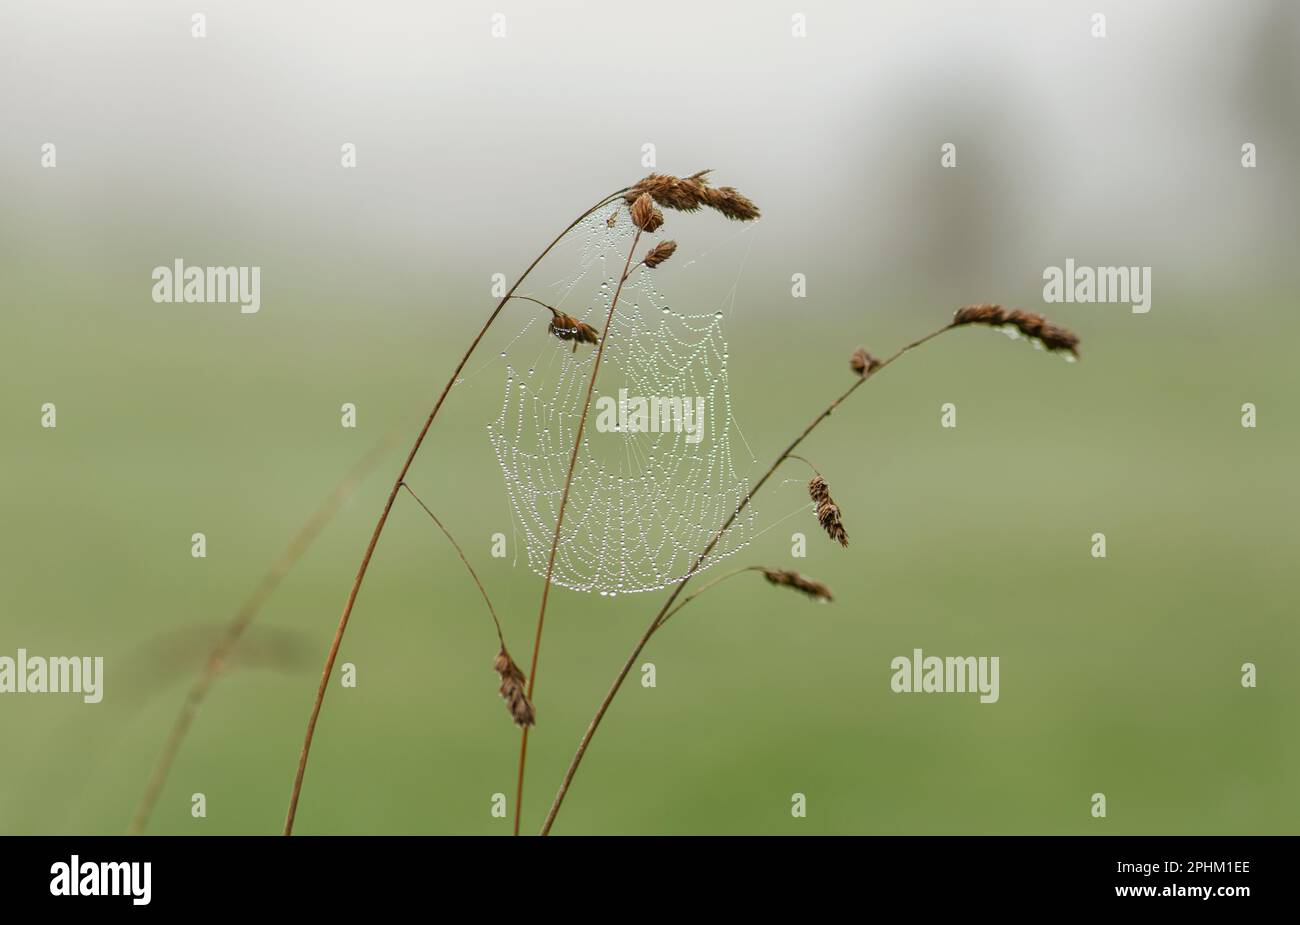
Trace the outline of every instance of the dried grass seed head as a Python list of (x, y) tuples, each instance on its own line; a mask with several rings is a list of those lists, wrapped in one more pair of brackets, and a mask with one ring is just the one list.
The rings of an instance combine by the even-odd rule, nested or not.
[(816, 506), (816, 515), (820, 524), (829, 537), (843, 547), (848, 547), (848, 537), (842, 522), (841, 512), (830, 495), (828, 485), (822, 476), (817, 475), (809, 481), (809, 496)]
[(652, 197), (647, 193), (642, 193), (633, 203), (630, 210), (631, 219), (638, 228), (647, 233), (654, 233), (663, 223), (663, 214), (654, 204)]
[(692, 177), (680, 178), (668, 175), (653, 173), (644, 178), (625, 194), (624, 199), (629, 203), (635, 202), (638, 197), (644, 194), (650, 196), (661, 206), (679, 211), (690, 212), (697, 211), (704, 203), (703, 192), (707, 188), (703, 178), (707, 170)]
[(1077, 358), (1080, 339), (1070, 330), (1052, 323), (1040, 314), (1017, 309), (1009, 310), (1000, 305), (987, 303), (962, 307), (954, 315), (953, 326), (979, 324), (1013, 329), (1022, 335), (1038, 342), (1049, 351), (1064, 351)]
[(493, 668), (502, 680), (498, 691), (506, 702), (509, 711), (516, 725), (522, 727), (534, 726), (535, 722), (535, 711), (526, 693), (525, 675), (503, 647), (494, 660)]
[(790, 587), (816, 600), (833, 601), (832, 591), (825, 585), (817, 581), (790, 570), (770, 569), (762, 569), (765, 579), (773, 584), (786, 587)]
[(640, 181), (623, 196), (626, 201), (631, 204), (641, 195), (648, 195), (662, 207), (692, 213), (702, 207), (712, 208), (729, 219), (741, 221), (755, 220), (761, 216), (759, 208), (748, 198), (732, 187), (710, 187), (707, 178), (710, 170), (704, 170), (684, 178), (664, 174), (652, 173)]
[(643, 260), (643, 262), (647, 268), (655, 268), (670, 258), (675, 252), (677, 245), (675, 241), (663, 241), (656, 244), (647, 254)]
[(756, 205), (750, 200), (732, 187), (721, 187), (716, 189), (706, 188), (704, 192), (704, 200), (707, 205), (730, 219), (740, 221), (750, 221), (758, 219), (761, 213)]
[(585, 343), (594, 345), (599, 342), (599, 333), (596, 328), (569, 315), (555, 309), (551, 309), (553, 316), (551, 321), (548, 325), (548, 331), (560, 340), (573, 343), (573, 348), (575, 352), (579, 343)]

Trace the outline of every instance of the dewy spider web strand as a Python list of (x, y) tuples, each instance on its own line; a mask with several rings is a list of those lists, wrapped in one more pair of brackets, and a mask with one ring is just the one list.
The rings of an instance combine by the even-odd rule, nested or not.
[[(727, 346), (721, 331), (723, 312), (695, 315), (675, 311), (656, 285), (656, 274), (642, 268), (631, 273), (613, 318), (590, 425), (584, 435), (552, 579), (555, 585), (608, 595), (658, 589), (678, 582), (691, 571), (698, 550), (709, 540), (717, 524), (738, 507), (747, 488), (734, 469), (732, 454), (733, 421), (727, 374)], [(552, 338), (548, 355), (524, 369), (515, 368), (505, 353), (505, 392), (499, 417), (487, 427), (531, 568), (540, 576), (544, 574), (594, 351)], [(550, 303), (590, 323), (606, 315), (616, 284), (608, 259), (625, 252), (635, 228), (621, 208), (611, 225), (607, 209), (590, 217), (569, 234), (578, 251), (578, 272), (554, 285)], [(702, 419), (672, 417), (654, 432), (621, 426), (617, 413), (624, 406), (631, 418), (640, 399), (680, 402), (694, 412), (703, 398)], [(753, 535), (753, 510), (729, 529), (701, 568), (707, 568), (743, 549)], [(535, 340), (521, 341), (520, 352), (531, 359)]]

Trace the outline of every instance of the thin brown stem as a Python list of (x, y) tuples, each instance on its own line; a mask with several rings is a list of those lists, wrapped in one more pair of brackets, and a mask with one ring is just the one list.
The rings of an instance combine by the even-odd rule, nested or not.
[(542, 260), (569, 232), (588, 216), (624, 192), (626, 188), (603, 198), (567, 226), (532, 262), (498, 303), (457, 364), (417, 436), (391, 488), (366, 548), (352, 584), (326, 658), (310, 715), (290, 796), (283, 832), (286, 836), (292, 833), (304, 777), (316, 726), (330, 679), (347, 626), (360, 589), (397, 495), (431, 426), (448, 394), (476, 349), (515, 291)]
[(814, 464), (803, 456), (791, 453), (787, 458), (803, 462), (809, 466), (816, 475), (820, 475), (820, 472)]
[[(539, 651), (554, 566), (560, 540), (563, 521), (590, 405), (613, 317), (624, 285), (630, 275), (632, 259), (643, 232), (638, 228), (630, 248), (623, 272), (611, 300), (600, 341), (597, 346), (591, 375), (584, 400), (560, 504), (544, 582), (528, 678), (527, 697), (533, 702)], [(514, 823), (514, 835), (519, 834), (522, 811), (522, 799), (528, 740), (530, 727), (525, 726), (522, 731), (518, 770)]]
[(659, 620), (657, 629), (661, 629), (673, 615), (697, 598), (712, 588), (736, 576), (752, 571), (765, 571), (762, 566), (748, 566), (731, 571), (709, 581), (678, 603)]
[(531, 296), (516, 295), (509, 298), (516, 300), (528, 301), (545, 308), (552, 312), (552, 314), (557, 314), (560, 312), (557, 308)]
[(402, 486), (434, 522), (452, 545), (465, 566), (484, 600), (491, 618), (502, 649), (506, 649), (504, 637), (500, 622), (486, 590), (475, 570), (468, 560), (461, 546), (448, 529), (407, 483), (403, 481)]
[(581, 740), (561, 783), (540, 833), (545, 836), (551, 829), (592, 738), (641, 652), (662, 623), (685, 587), (720, 539), (748, 505), (752, 498), (810, 434), (862, 385), (903, 355), (952, 328), (951, 323), (905, 346), (855, 381), (847, 390), (831, 402), (777, 457), (711, 539), (681, 582), (676, 586), (638, 641), (602, 701)]
[(143, 832), (157, 803), (181, 745), (187, 734), (199, 709), (236, 645), (267, 600), (360, 483), (391, 450), (399, 432), (394, 428), (377, 443), (331, 492), (293, 537), (251, 593), (242, 603), (209, 654), (205, 663), (190, 688), (152, 769), (145, 791), (127, 830), (127, 834), (136, 835)]

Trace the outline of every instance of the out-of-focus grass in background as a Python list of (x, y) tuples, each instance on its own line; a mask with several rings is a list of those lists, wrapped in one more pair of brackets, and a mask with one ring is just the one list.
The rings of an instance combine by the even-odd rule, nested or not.
[[(765, 206), (765, 221), (738, 240), (713, 217), (668, 216), (684, 258), (728, 241), (710, 263), (665, 265), (662, 286), (683, 306), (739, 283), (737, 307), (726, 320), (734, 407), (759, 470), (849, 380), (848, 355), (859, 342), (882, 354), (943, 322), (959, 303), (994, 299), (1041, 310), (1083, 335), (1083, 361), (1073, 367), (985, 329), (949, 332), (864, 387), (806, 446), (842, 506), (853, 546), (832, 547), (807, 511), (766, 531), (738, 561), (799, 568), (834, 587), (836, 603), (819, 607), (754, 579), (729, 582), (683, 612), (645, 654), (658, 668), (655, 690), (630, 681), (594, 741), (556, 832), (1295, 832), (1300, 635), (1294, 615), (1297, 433), (1294, 235), (1280, 220), (1297, 199), (1295, 111), (1280, 94), (1296, 70), (1261, 37), (1295, 26), (1279, 6), (1203, 5), (1203, 13), (1240, 30), (1229, 50), (1237, 96), (1206, 98), (1198, 71), (1148, 64), (1163, 25), (1191, 18), (1180, 4), (1112, 20), (1109, 44), (1088, 44), (1085, 13), (1002, 12), (963, 41), (972, 61), (1022, 35), (1055, 94), (1116, 121), (1035, 143), (1054, 118), (1037, 100), (964, 85), (962, 65), (913, 63), (886, 86), (855, 70), (852, 35), (883, 41), (857, 13), (821, 13), (823, 59), (788, 50), (783, 10), (756, 73), (807, 102), (788, 116), (757, 110), (764, 84), (734, 82), (667, 55), (649, 76), (616, 61), (585, 109), (572, 102), (573, 79), (553, 76), (552, 135), (502, 151), (520, 72), (508, 55), (585, 48), (574, 28), (614, 29), (606, 14), (517, 12), (509, 46), (470, 70), (466, 102), (423, 71), (417, 40), (395, 51), (412, 72), (395, 78), (363, 55), (344, 69), (364, 92), (323, 97), (292, 151), (260, 146), (301, 74), (224, 95), (242, 47), (301, 46), (301, 37), (244, 9), (195, 53), (160, 7), (138, 14), (170, 52), (111, 84), (118, 131), (77, 133), (94, 116), (66, 74), (10, 114), (1, 163), (15, 196), (0, 222), (3, 305), (0, 654), (105, 655), (105, 700), (93, 707), (70, 695), (0, 697), (7, 770), (0, 785), (0, 831), (109, 833), (124, 829), (198, 658), (153, 667), (140, 649), (161, 634), (224, 623), (308, 513), (387, 428), (402, 421), (412, 432), (490, 304), (489, 274), (512, 273), (597, 194), (639, 177), (639, 143), (661, 139), (661, 167), (682, 173), (709, 166)], [(495, 691), (495, 640), (477, 594), (448, 545), (412, 502), (401, 498), (373, 564), (339, 660), (357, 665), (358, 688), (329, 691), (306, 780), (297, 831), (504, 833), (510, 822), (489, 816), (491, 794), (511, 794), (518, 738)], [(215, 688), (180, 755), (149, 830), (193, 834), (278, 831), (323, 652), (404, 445), (365, 483), (263, 611), (264, 625), (304, 633), (307, 652), (291, 670), (236, 669)], [(483, 428), (501, 400), (493, 358), (528, 316), (514, 308), (438, 421), (410, 480), (461, 539), (492, 592), (517, 658), (527, 653), (541, 583), (522, 563), (488, 557), (491, 533), (511, 533), (507, 499)], [(661, 596), (591, 597), (559, 590), (547, 622), (529, 767), (526, 831), (539, 824), (580, 733)], [(1143, 317), (1116, 305), (1042, 306), (1040, 272), (1070, 255), (1082, 264), (1152, 264), (1153, 310)], [(148, 271), (179, 256), (189, 263), (262, 265), (262, 312), (245, 318), (235, 306), (152, 304)], [(1002, 699), (890, 693), (890, 659), (919, 647), (932, 655), (999, 655)], [(674, 107), (633, 111), (652, 77), (702, 80), (701, 93), (732, 112), (726, 132)], [(886, 26), (917, 50), (957, 43), (962, 13), (929, 19), (893, 9)], [(757, 500), (762, 527), (806, 507), (806, 470), (794, 464)], [(195, 112), (168, 111), (148, 75), (169, 74)], [(56, 31), (27, 6), (4, 23), (53, 42)], [(435, 45), (483, 25), (468, 13), (422, 35)], [(838, 74), (837, 125), (809, 119), (831, 104), (816, 95)], [(1240, 141), (1268, 138), (1255, 172), (1238, 167)], [(1118, 72), (1150, 81), (1091, 89), (1094, 74)], [(388, 22), (353, 41), (372, 51), (398, 30)], [(340, 141), (359, 143), (361, 167), (337, 169)], [(39, 170), (39, 143), (60, 141), (59, 168)], [(756, 11), (706, 24), (748, 35)], [(959, 143), (959, 169), (938, 169), (938, 144)], [(789, 299), (790, 273), (808, 273), (809, 299)], [(808, 559), (790, 560), (792, 531), (808, 533)], [(358, 404), (360, 428), (339, 427), (342, 402)], [(38, 427), (44, 401), (58, 404), (58, 429)], [(958, 428), (939, 428), (941, 403), (957, 403)], [(189, 557), (192, 532), (207, 533), (208, 559)], [(1238, 683), (1244, 661), (1260, 666), (1257, 690)], [(1107, 794), (1109, 818), (1089, 817), (1092, 793)], [(1107, 534), (1108, 559), (1089, 557), (1092, 533)], [(808, 819), (790, 818), (793, 792), (808, 795)], [(1239, 426), (1245, 401), (1259, 406), (1258, 429)], [(207, 794), (207, 819), (189, 817), (193, 792)], [(850, 36), (830, 35), (835, 14), (851, 18)], [(600, 110), (620, 90), (633, 105)], [(481, 173), (450, 175), (481, 156)]]

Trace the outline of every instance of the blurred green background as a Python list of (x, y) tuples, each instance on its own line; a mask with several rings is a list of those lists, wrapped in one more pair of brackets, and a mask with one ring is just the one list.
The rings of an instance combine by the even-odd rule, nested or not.
[[(806, 46), (791, 41), (785, 8), (755, 4), (703, 11), (698, 36), (649, 22), (636, 37), (660, 52), (648, 63), (624, 52), (632, 10), (508, 8), (510, 38), (492, 45), (483, 5), (438, 18), (413, 6), (373, 11), (334, 5), (306, 23), (239, 3), (212, 21), (204, 45), (161, 3), (110, 19), (89, 4), (77, 9), (96, 45), (37, 4), (5, 7), (0, 66), (27, 91), (4, 99), (0, 404), (0, 654), (104, 655), (105, 701), (93, 707), (70, 695), (0, 697), (0, 832), (118, 832), (125, 828), (204, 648), (321, 499), (390, 427), (414, 431), (490, 305), (490, 274), (516, 275), (549, 237), (601, 193), (639, 178), (641, 144), (653, 140), (669, 173), (712, 167), (764, 207), (764, 220), (742, 236), (715, 216), (668, 216), (681, 250), (660, 279), (676, 303), (711, 312), (735, 285), (727, 323), (733, 408), (761, 468), (849, 381), (848, 354), (861, 342), (880, 355), (944, 322), (960, 303), (993, 300), (1040, 310), (1081, 334), (1083, 361), (1072, 366), (983, 329), (949, 332), (870, 382), (805, 445), (841, 504), (853, 546), (832, 547), (807, 511), (764, 532), (736, 562), (799, 568), (836, 590), (828, 607), (740, 578), (708, 593), (650, 644), (658, 687), (629, 682), (595, 740), (556, 826), (556, 833), (1294, 833), (1300, 638), (1294, 607), (1297, 433), (1295, 216), (1297, 185), (1295, 14), (1284, 4), (1159, 4), (1112, 21), (1105, 43), (1090, 39), (1086, 8), (891, 6), (882, 11), (814, 9)], [(511, 822), (490, 816), (492, 793), (513, 794), (518, 738), (495, 691), (495, 636), (459, 560), (413, 502), (400, 497), (364, 587), (339, 659), (357, 665), (357, 689), (330, 688), (296, 825), (298, 833), (506, 833)], [(151, 833), (278, 832), (321, 663), (362, 551), (408, 442), (405, 433), (266, 605), (246, 651), (204, 704), (148, 829)], [(502, 397), (492, 359), (530, 316), (512, 307), (434, 427), (410, 480), (466, 546), (524, 660), (541, 588), (522, 560), (490, 558), (490, 535), (511, 532), (509, 506), (484, 428)], [(594, 596), (555, 590), (543, 647), (523, 828), (536, 829), (592, 712), (662, 595)], [(262, 266), (262, 312), (242, 317), (236, 306), (153, 304), (149, 271), (173, 261)], [(1041, 305), (1041, 271), (1069, 257), (1084, 265), (1152, 265), (1153, 309), (1143, 316), (1122, 305)], [(891, 693), (889, 660), (920, 647), (928, 654), (1000, 656), (1001, 699)], [(761, 529), (806, 506), (806, 469), (793, 464), (756, 501)], [(1223, 53), (1211, 74), (1195, 49), (1211, 34)], [(338, 168), (341, 142), (358, 143), (358, 169)], [(59, 167), (41, 170), (39, 147), (58, 141)], [(938, 168), (942, 142), (958, 143), (958, 168)], [(1240, 167), (1242, 142), (1260, 144), (1260, 167)], [(358, 404), (359, 429), (338, 426), (342, 402)], [(808, 533), (808, 558), (790, 559), (792, 531)], [(720, 33), (749, 48), (708, 57)], [(808, 299), (790, 299), (793, 272), (808, 274)], [(58, 429), (38, 426), (45, 401), (58, 404)], [(939, 428), (942, 403), (958, 405), (958, 428)], [(192, 532), (207, 533), (208, 558), (190, 558)], [(1243, 402), (1259, 407), (1258, 429), (1240, 427)], [(1092, 793), (1106, 793), (1108, 819), (1089, 816)], [(807, 794), (808, 818), (791, 818), (791, 793)], [(1258, 688), (1240, 686), (1241, 663), (1258, 665)], [(1090, 557), (1092, 533), (1106, 533), (1108, 558)], [(207, 819), (190, 818), (193, 792), (207, 795)], [(542, 269), (533, 292), (574, 268)], [(672, 88), (698, 87), (694, 106)]]

